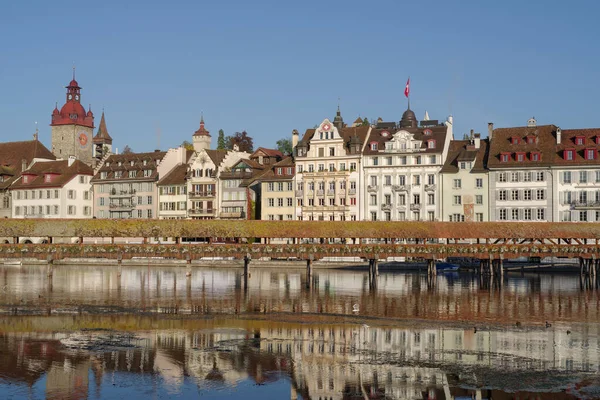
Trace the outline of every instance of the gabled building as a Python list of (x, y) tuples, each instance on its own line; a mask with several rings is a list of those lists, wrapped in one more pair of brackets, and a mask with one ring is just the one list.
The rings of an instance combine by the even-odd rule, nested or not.
[(159, 177), (158, 168), (166, 153), (158, 150), (154, 152), (142, 153), (114, 154), (109, 156), (97, 171), (92, 180), (94, 199), (94, 216), (98, 218), (156, 218), (158, 209), (158, 193), (156, 184)]
[(257, 214), (256, 203), (257, 199), (256, 192), (250, 189), (249, 185), (265, 170), (265, 166), (249, 158), (240, 159), (229, 168), (225, 168), (219, 172), (218, 186), (218, 190), (221, 194), (220, 198), (219, 219), (253, 219), (257, 218)]
[(13, 215), (12, 196), (10, 190), (13, 183), (18, 180), (21, 175), (22, 171), (27, 170), (34, 160), (45, 161), (51, 161), (57, 159), (35, 136), (34, 140), (28, 141), (10, 142), (0, 143), (0, 218), (11, 218)]
[(480, 134), (471, 132), (471, 137), (467, 140), (455, 140), (451, 141), (446, 161), (441, 170), (440, 189), (442, 203), (441, 220), (453, 222), (480, 222), (489, 220), (488, 182), (487, 159), (487, 152), (489, 148), (489, 143), (487, 139), (481, 139)]
[(362, 204), (364, 219), (368, 220), (405, 221), (416, 221), (423, 220), (432, 221), (441, 220), (441, 209), (442, 197), (439, 172), (444, 164), (453, 135), (451, 116), (443, 124), (434, 119), (418, 122), (413, 111), (408, 108), (403, 114), (399, 124), (395, 126), (382, 122), (372, 129), (365, 143), (363, 154), (364, 188), (365, 200)]
[(323, 120), (316, 129), (307, 129), (302, 139), (298, 142), (298, 131), (293, 131), (293, 138), (296, 167), (295, 185), (296, 201), (296, 209), (295, 214), (298, 220), (317, 220), (340, 221), (361, 220), (363, 215), (360, 207), (363, 183), (361, 158), (363, 145), (371, 130), (371, 126), (345, 127), (339, 109), (333, 123), (328, 119)]
[(295, 210), (296, 212), (294, 185), (295, 169), (294, 159), (291, 157), (286, 157), (281, 161), (274, 164), (265, 172), (255, 180), (260, 186), (260, 217), (264, 220), (295, 220)]
[(494, 129), (492, 124), (488, 125), (490, 147), (487, 165), (489, 170), (489, 221), (554, 221), (553, 209), (557, 203), (555, 196), (555, 185), (556, 177), (552, 168), (555, 162), (555, 155), (557, 151), (557, 133), (561, 131), (556, 125), (537, 125), (536, 119), (530, 118), (526, 126)]
[(598, 154), (600, 147), (600, 129), (584, 129), (562, 130), (558, 127), (555, 131), (556, 149), (553, 153), (554, 159), (552, 170), (553, 185), (557, 188), (553, 205), (553, 220), (558, 221), (600, 222), (600, 162)]
[(109, 133), (107, 129), (104, 111), (102, 113), (101, 119), (97, 133), (93, 139), (93, 158), (97, 161), (95, 162), (100, 162), (107, 154), (112, 153), (112, 142), (113, 140)]
[(46, 161), (34, 160), (32, 165), (22, 171), (19, 178), (11, 185), (13, 214), (13, 218), (92, 218), (93, 197), (90, 191), (91, 187), (90, 182), (94, 172), (91, 167), (71, 156), (68, 160)]
[(187, 218), (187, 185), (188, 171), (189, 167), (188, 163), (194, 152), (183, 147), (169, 149), (158, 167), (159, 182), (157, 182), (158, 192), (158, 219), (183, 219)]

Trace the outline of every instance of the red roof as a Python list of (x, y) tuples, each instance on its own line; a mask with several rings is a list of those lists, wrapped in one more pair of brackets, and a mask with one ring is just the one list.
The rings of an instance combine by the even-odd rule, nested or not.
[(81, 104), (80, 93), (80, 87), (74, 78), (67, 87), (67, 100), (58, 113), (56, 107), (52, 114), (51, 126), (62, 125), (79, 125), (94, 128), (94, 118), (91, 109), (87, 112)]

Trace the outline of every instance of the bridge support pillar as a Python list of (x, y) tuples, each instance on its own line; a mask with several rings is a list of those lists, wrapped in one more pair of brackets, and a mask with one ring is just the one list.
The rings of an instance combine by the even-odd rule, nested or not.
[(428, 275), (437, 275), (437, 269), (435, 263), (435, 259), (428, 259), (427, 262), (427, 271)]
[(192, 274), (191, 261), (191, 256), (188, 252), (186, 255), (186, 277), (191, 278)]
[(51, 255), (47, 255), (47, 260), (46, 258), (47, 264), (47, 277), (52, 278), (53, 274), (53, 259)]
[(377, 287), (377, 281), (379, 273), (378, 272), (378, 259), (376, 258), (371, 258), (373, 259), (369, 259), (369, 281), (370, 287), (374, 289), (375, 288)]
[(248, 279), (250, 276), (250, 266), (251, 256), (248, 252), (244, 257), (244, 273), (245, 279)]
[(123, 257), (122, 253), (118, 253), (117, 256), (117, 262), (119, 266), (120, 264), (121, 266)]
[(504, 272), (503, 261), (503, 255), (500, 255), (500, 258), (498, 262), (498, 269), (499, 275), (502, 279), (503, 277)]
[(314, 255), (310, 254), (307, 260), (306, 275), (306, 282), (307, 288), (310, 288), (312, 280), (313, 274), (313, 267)]

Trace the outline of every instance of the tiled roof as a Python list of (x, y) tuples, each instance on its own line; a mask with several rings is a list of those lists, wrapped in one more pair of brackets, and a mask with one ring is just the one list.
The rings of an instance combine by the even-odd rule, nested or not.
[[(27, 183), (23, 183), (22, 179), (17, 180), (11, 187), (11, 189), (49, 188), (63, 187), (67, 183), (73, 179), (76, 175), (85, 175), (92, 176), (94, 172), (92, 168), (79, 160), (74, 160), (71, 166), (68, 166), (68, 160), (62, 160), (58, 161), (49, 161), (37, 162), (30, 168), (23, 172), (22, 175), (27, 175), (33, 178)], [(52, 179), (52, 182), (45, 182), (44, 175), (47, 174), (58, 175)]]
[[(288, 156), (279, 162), (273, 165), (268, 169), (264, 171), (258, 176), (254, 177), (253, 181), (288, 181), (293, 179), (295, 174), (294, 175), (295, 169), (292, 169), (292, 175), (286, 175), (285, 172), (287, 167), (295, 167), (295, 163), (293, 158)], [(283, 168), (284, 175), (277, 175), (275, 171), (279, 167)]]
[(223, 150), (220, 149), (216, 150), (205, 150), (207, 155), (210, 157), (216, 167), (218, 167), (226, 156), (229, 151), (230, 150)]
[(275, 149), (270, 149), (262, 147), (260, 147), (250, 156), (253, 158), (258, 155), (258, 153), (262, 151), (265, 154), (270, 157), (283, 158), (283, 155), (279, 150)]
[(186, 179), (188, 171), (188, 164), (179, 164), (173, 168), (162, 178), (158, 181), (157, 185), (181, 185), (186, 183)]
[(458, 162), (463, 161), (469, 161), (474, 163), (470, 171), (474, 173), (486, 172), (487, 152), (489, 148), (488, 139), (481, 139), (479, 149), (475, 149), (470, 147), (471, 140), (454, 140), (450, 142), (447, 158), (445, 163), (441, 170), (442, 173), (456, 173), (459, 171)]
[[(365, 155), (380, 155), (385, 154), (385, 142), (390, 141), (393, 137), (394, 134), (400, 131), (406, 131), (412, 134), (414, 139), (422, 141), (421, 146), (421, 154), (436, 153), (440, 153), (444, 148), (446, 138), (447, 128), (445, 125), (436, 125), (434, 126), (424, 126), (413, 128), (396, 128), (396, 130), (380, 129), (372, 129), (371, 133), (369, 136), (367, 145), (362, 153)], [(429, 148), (427, 142), (429, 140), (435, 140), (435, 148)], [(377, 150), (371, 150), (370, 143), (377, 142)], [(432, 132), (426, 136), (424, 132), (428, 130)]]
[(112, 144), (112, 138), (109, 134), (106, 125), (104, 110), (102, 113), (101, 119), (98, 130), (96, 136), (94, 136), (93, 141), (95, 143), (103, 143)]
[[(600, 140), (600, 128), (593, 128), (591, 129), (574, 129), (562, 130), (561, 135), (561, 143), (556, 146), (556, 151), (554, 155), (554, 165), (566, 166), (569, 165), (599, 165), (599, 157), (598, 150), (600, 149), (600, 145), (595, 143)], [(563, 151), (567, 149), (574, 149), (574, 160), (565, 160)], [(595, 159), (590, 160), (585, 158), (584, 149), (595, 149)], [(576, 144), (576, 137), (583, 137), (584, 139), (582, 145)]]
[(34, 158), (54, 160), (57, 158), (42, 143), (37, 140), (30, 141), (8, 142), (0, 143), (0, 174), (4, 177), (0, 185), (0, 190), (8, 187), (17, 179), (21, 172), (22, 168), (22, 160), (26, 161), (28, 166)]
[[(156, 152), (141, 153), (115, 154), (109, 156), (105, 161), (92, 180), (93, 183), (108, 181), (155, 181), (158, 179), (157, 164), (157, 159), (159, 163), (167, 153), (163, 151), (154, 151)], [(144, 176), (144, 170), (152, 170), (151, 176)], [(106, 172), (108, 177), (101, 179), (102, 172)], [(135, 171), (135, 176), (129, 177), (129, 171)], [(121, 171), (121, 177), (116, 177), (115, 173)], [(143, 164), (146, 160), (146, 165)]]
[[(500, 128), (493, 130), (488, 159), (488, 168), (513, 168), (534, 167), (538, 166), (543, 167), (549, 167), (555, 162), (558, 148), (556, 144), (556, 131), (557, 127), (554, 125), (541, 125), (543, 126)], [(539, 152), (541, 155), (541, 161), (531, 161), (530, 156), (531, 152)], [(515, 155), (518, 151), (525, 153), (524, 161), (516, 161)], [(510, 154), (510, 159), (506, 162), (501, 162), (501, 155), (506, 153)], [(519, 138), (519, 144), (512, 144), (512, 138)], [(533, 138), (533, 143), (528, 143), (527, 138), (528, 136)]]

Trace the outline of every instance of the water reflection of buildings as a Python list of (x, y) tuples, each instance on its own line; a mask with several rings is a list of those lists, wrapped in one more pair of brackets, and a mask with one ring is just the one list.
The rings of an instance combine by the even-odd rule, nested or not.
[(508, 275), (502, 287), (484, 286), (474, 275), (439, 275), (432, 287), (424, 275), (381, 273), (376, 291), (370, 289), (366, 272), (317, 270), (311, 287), (307, 288), (305, 274), (300, 270), (285, 272), (270, 269), (252, 269), (252, 276), (245, 289), (240, 269), (216, 269), (194, 268), (192, 277), (187, 280), (185, 268), (135, 267), (123, 268), (121, 277), (117, 277), (117, 268), (108, 266), (73, 267), (63, 266), (55, 268), (52, 280), (47, 279), (45, 267), (24, 267), (18, 268), (0, 267), (0, 285), (7, 288), (0, 296), (5, 304), (15, 304), (21, 307), (60, 308), (65, 304), (93, 306), (116, 306), (134, 310), (155, 311), (176, 307), (179, 313), (202, 312), (227, 313), (254, 311), (267, 312), (352, 313), (353, 305), (358, 303), (362, 314), (384, 317), (459, 320), (494, 320), (513, 323), (525, 319), (535, 322), (554, 321), (600, 321), (600, 308), (587, 306), (592, 302), (600, 301), (599, 291), (581, 291), (578, 275)]
[[(194, 385), (200, 390), (221, 385), (232, 387), (247, 379), (262, 384), (288, 375), (292, 381), (290, 397), (297, 393), (305, 399), (389, 398), (422, 398), (429, 393), (439, 398), (454, 398), (459, 392), (458, 386), (479, 386), (502, 387), (507, 375), (518, 376), (525, 371), (536, 379), (543, 381), (548, 371), (567, 373), (575, 371), (596, 374), (600, 367), (599, 327), (595, 325), (569, 335), (555, 329), (522, 331), (479, 331), (456, 329), (409, 329), (344, 325), (290, 324), (264, 322), (249, 328), (217, 328), (198, 331), (156, 331), (136, 333), (130, 348), (106, 348), (98, 337), (109, 333), (88, 331), (70, 335), (56, 334), (0, 335), (0, 379), (32, 385), (46, 375), (46, 398), (86, 398), (94, 389), (98, 398), (104, 385), (120, 381), (130, 373), (132, 377), (147, 376), (176, 392), (186, 385)], [(92, 344), (90, 351), (65, 347), (77, 344)]]

